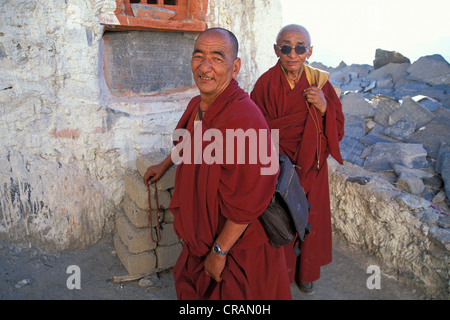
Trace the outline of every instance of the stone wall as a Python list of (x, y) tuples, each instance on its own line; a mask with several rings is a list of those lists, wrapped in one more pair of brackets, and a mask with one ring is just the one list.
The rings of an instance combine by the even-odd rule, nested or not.
[(383, 273), (425, 293), (429, 298), (448, 299), (450, 272), (449, 268), (450, 256), (450, 249), (448, 235), (445, 230), (439, 226), (439, 215), (424, 199), (410, 194), (396, 188), (379, 174), (365, 170), (358, 166), (347, 162), (342, 166), (332, 159), (329, 162), (330, 197), (332, 213), (333, 232), (345, 239), (347, 243), (355, 249), (364, 251), (377, 260)]
[[(164, 154), (152, 154), (137, 157), (137, 171), (131, 171), (124, 176), (125, 186), (125, 196), (122, 209), (118, 213), (116, 217), (116, 232), (114, 238), (114, 245), (118, 256), (122, 264), (130, 275), (153, 273), (173, 267), (181, 251), (182, 247), (173, 229), (173, 215), (168, 209), (174, 187), (176, 167), (172, 166), (158, 182), (150, 186), (150, 201), (153, 213), (149, 213), (148, 190), (143, 181), (143, 177), (148, 167), (159, 163), (164, 158)], [(150, 225), (150, 216), (153, 221)], [(157, 204), (155, 193), (157, 193)]]

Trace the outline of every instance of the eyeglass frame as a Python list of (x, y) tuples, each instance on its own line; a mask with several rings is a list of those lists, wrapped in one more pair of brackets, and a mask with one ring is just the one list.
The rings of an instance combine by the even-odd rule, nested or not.
[[(302, 55), (306, 53), (311, 46), (311, 45), (306, 46), (304, 45), (290, 46), (286, 44), (282, 46), (275, 44), (280, 50), (281, 53), (287, 55), (289, 55), (292, 51), (293, 48), (297, 55)], [(298, 47), (303, 47), (305, 51), (301, 53), (298, 53), (296, 49)], [(282, 51), (282, 47), (288, 47), (290, 48), (289, 52), (285, 53)]]

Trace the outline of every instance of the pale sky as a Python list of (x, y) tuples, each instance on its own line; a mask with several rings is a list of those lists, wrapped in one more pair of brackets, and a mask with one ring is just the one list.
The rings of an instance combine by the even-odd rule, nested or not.
[(440, 54), (450, 63), (450, 0), (373, 0), (369, 1), (359, 0), (312, 0), (308, 1), (298, 0), (280, 0), (283, 7), (283, 25), (294, 23), (303, 25), (308, 29), (312, 38), (313, 54), (309, 61), (318, 61), (335, 68), (342, 60), (347, 64), (373, 64), (376, 48), (398, 52), (410, 59), (412, 63), (423, 55)]

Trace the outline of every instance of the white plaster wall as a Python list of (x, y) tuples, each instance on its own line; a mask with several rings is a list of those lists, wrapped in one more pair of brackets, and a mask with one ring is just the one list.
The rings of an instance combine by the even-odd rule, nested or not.
[(277, 59), (273, 49), (273, 45), (277, 35), (282, 26), (282, 10), (280, 1), (264, 0), (210, 0), (209, 10), (207, 19), (209, 27), (222, 27), (228, 29), (236, 35), (240, 45), (239, 55), (242, 60), (242, 65), (240, 73), (237, 80), (243, 89), (250, 93), (255, 83), (259, 76), (276, 63)]
[(7, 239), (60, 249), (83, 247), (96, 241), (110, 228), (109, 217), (117, 190), (107, 188), (116, 158), (99, 152), (108, 142), (113, 134), (102, 129), (108, 114), (99, 106), (98, 57), (98, 46), (102, 30), (96, 19), (99, 10), (94, 1), (2, 1), (0, 44), (3, 49), (0, 76), (0, 118), (0, 177), (1, 181), (0, 236)]

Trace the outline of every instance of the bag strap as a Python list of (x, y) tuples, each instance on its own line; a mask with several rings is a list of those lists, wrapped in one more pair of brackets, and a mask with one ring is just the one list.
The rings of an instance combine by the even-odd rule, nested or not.
[(317, 169), (318, 171), (320, 167), (320, 163), (321, 143), (321, 136), (322, 132), (320, 128), (319, 117), (318, 117), (316, 108), (314, 107), (311, 108), (309, 103), (305, 98), (306, 105), (309, 113), (316, 128), (317, 132), (317, 144), (316, 149), (317, 165)]
[(198, 117), (200, 121), (202, 121), (203, 115), (203, 114), (200, 107), (200, 103), (199, 102), (198, 111)]
[(295, 237), (293, 249), (295, 255), (298, 257), (301, 255), (301, 242), (298, 235)]
[(158, 196), (156, 186), (156, 182), (154, 183), (155, 193), (155, 200), (157, 215), (157, 226), (156, 231), (157, 235), (157, 239), (155, 241), (153, 234), (152, 210), (151, 203), (151, 195), (150, 184), (147, 185), (148, 193), (149, 218), (150, 226), (151, 238), (153, 242), (158, 243), (161, 241), (161, 234), (160, 232), (161, 228), (159, 218), (160, 220), (159, 213), (162, 211), (158, 204)]

